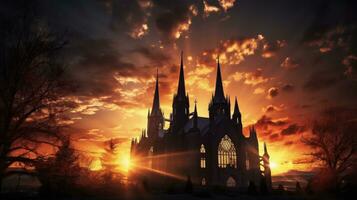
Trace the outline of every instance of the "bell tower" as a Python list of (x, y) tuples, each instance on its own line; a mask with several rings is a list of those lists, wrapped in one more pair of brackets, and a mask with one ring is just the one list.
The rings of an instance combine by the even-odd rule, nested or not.
[(149, 140), (150, 139), (156, 139), (159, 135), (160, 131), (163, 129), (164, 125), (164, 116), (162, 111), (160, 107), (159, 88), (159, 78), (158, 71), (157, 69), (156, 81), (155, 90), (152, 108), (151, 113), (149, 109), (148, 114), (148, 123), (147, 127), (148, 131), (147, 131)]
[(230, 100), (228, 96), (224, 98), (224, 92), (223, 88), (221, 72), (219, 59), (218, 57), (217, 68), (216, 83), (215, 87), (215, 91), (214, 95), (211, 100), (209, 106), (209, 117), (212, 123), (218, 117), (226, 117), (230, 120)]

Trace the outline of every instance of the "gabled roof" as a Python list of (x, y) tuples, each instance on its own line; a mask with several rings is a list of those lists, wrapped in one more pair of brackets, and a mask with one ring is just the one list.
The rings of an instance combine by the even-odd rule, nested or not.
[[(209, 129), (209, 118), (202, 117), (198, 117), (197, 120), (197, 126), (200, 131), (201, 135), (203, 135), (207, 133)], [(186, 124), (185, 124), (184, 128), (184, 132), (189, 132), (189, 131), (193, 126), (193, 118), (190, 118)]]

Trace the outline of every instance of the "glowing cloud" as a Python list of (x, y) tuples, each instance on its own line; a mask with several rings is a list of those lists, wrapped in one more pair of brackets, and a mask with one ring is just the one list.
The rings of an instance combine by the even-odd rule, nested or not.
[(219, 0), (219, 3), (224, 10), (225, 11), (226, 11), (234, 6), (235, 0)]

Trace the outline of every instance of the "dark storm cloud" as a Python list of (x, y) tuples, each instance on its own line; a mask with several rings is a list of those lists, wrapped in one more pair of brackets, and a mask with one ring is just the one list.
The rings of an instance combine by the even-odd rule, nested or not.
[(288, 122), (288, 120), (284, 119), (279, 119), (275, 120), (272, 118), (266, 115), (263, 115), (256, 123), (255, 125), (258, 127), (265, 129), (269, 128), (267, 127), (269, 126), (280, 127), (285, 126)]
[(282, 91), (286, 92), (290, 92), (294, 91), (295, 87), (291, 84), (286, 84), (281, 87)]
[(150, 61), (150, 63), (157, 65), (161, 65), (169, 63), (169, 62), (172, 59), (170, 55), (161, 51), (156, 49), (143, 46), (141, 46), (132, 50), (132, 52), (137, 53), (143, 56)]
[(336, 85), (338, 82), (342, 80), (342, 75), (337, 73), (335, 72), (337, 71), (327, 70), (322, 70), (311, 73), (310, 75), (303, 85), (303, 89), (313, 92), (313, 91), (317, 91), (329, 88)]
[(268, 96), (269, 98), (273, 98), (277, 96), (279, 93), (279, 89), (275, 87), (271, 87), (268, 91)]
[(280, 135), (277, 133), (273, 133), (275, 134), (271, 134), (269, 137), (270, 142), (271, 141), (275, 141), (279, 140)]
[(119, 32), (125, 32), (131, 36), (135, 38), (139, 38), (145, 35), (148, 28), (146, 22), (147, 24), (148, 13), (149, 13), (148, 9), (150, 6), (150, 0), (111, 0), (113, 1), (108, 1), (112, 9), (111, 11), (112, 17), (111, 23), (111, 27), (115, 30)]
[(316, 5), (315, 10), (315, 15), (313, 20), (309, 27), (306, 29), (302, 39), (302, 42), (311, 46), (315, 46), (319, 47), (321, 52), (327, 52), (336, 47), (342, 47), (348, 45), (352, 51), (356, 51), (356, 44), (357, 40), (356, 35), (357, 28), (356, 30), (357, 17), (355, 13), (357, 8), (357, 4), (355, 1), (345, 0), (339, 1), (320, 1), (320, 3)]
[(294, 123), (295, 124), (291, 124), (286, 128), (285, 128), (281, 131), (281, 135), (292, 135), (304, 132), (307, 129), (303, 126), (299, 126), (298, 124)]
[(161, 0), (152, 0), (153, 4), (157, 11), (155, 14), (155, 21), (157, 29), (161, 32), (166, 39), (172, 39), (176, 37), (176, 34), (179, 29), (181, 25), (189, 25), (189, 22), (194, 14), (194, 2), (196, 1), (190, 0), (173, 1)]
[(98, 40), (86, 39), (88, 40), (83, 40), (71, 45), (68, 49), (68, 60), (76, 60), (78, 61), (71, 64), (69, 72), (77, 86), (78, 87), (76, 91), (78, 95), (95, 96), (111, 95), (117, 83), (113, 75), (116, 73), (131, 74), (136, 66), (131, 63), (123, 61), (120, 52), (114, 48), (111, 40)]

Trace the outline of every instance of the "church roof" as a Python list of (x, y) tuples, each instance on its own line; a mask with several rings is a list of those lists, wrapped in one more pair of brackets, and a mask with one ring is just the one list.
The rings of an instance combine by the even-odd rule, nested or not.
[[(197, 120), (197, 126), (201, 133), (203, 135), (207, 133), (209, 129), (209, 118), (202, 117), (198, 117)], [(184, 132), (189, 132), (189, 131), (193, 126), (193, 120), (194, 122), (193, 118), (190, 118), (186, 124), (185, 124), (184, 128)]]

